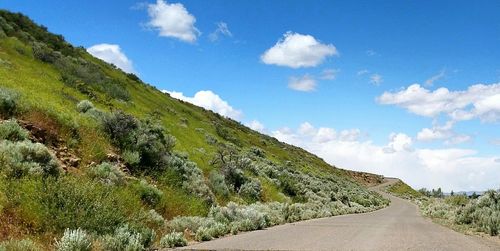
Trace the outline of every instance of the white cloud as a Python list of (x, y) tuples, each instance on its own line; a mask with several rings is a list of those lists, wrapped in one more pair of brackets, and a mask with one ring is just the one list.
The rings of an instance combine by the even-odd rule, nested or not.
[(335, 80), (337, 76), (337, 74), (341, 71), (338, 69), (327, 69), (323, 70), (320, 76), (320, 79), (327, 80)]
[(376, 73), (370, 76), (370, 83), (372, 83), (374, 85), (379, 86), (383, 81), (383, 77), (380, 75)]
[(433, 149), (412, 149), (412, 139), (407, 135), (400, 133), (391, 134), (387, 145), (378, 145), (368, 140), (362, 140), (346, 141), (334, 136), (335, 128), (317, 129), (309, 123), (296, 130), (288, 128), (273, 131), (271, 135), (280, 140), (301, 147), (318, 155), (330, 163), (342, 168), (381, 174), (392, 177), (399, 177), (416, 188), (426, 187), (431, 188), (442, 187), (445, 191), (456, 190), (482, 190), (499, 187), (500, 183), (497, 178), (500, 174), (500, 157), (480, 157), (475, 150), (455, 148)]
[(358, 76), (361, 76), (369, 73), (369, 71), (365, 69), (361, 70), (360, 69), (357, 73)]
[(434, 124), (432, 128), (423, 128), (417, 135), (417, 140), (424, 141), (430, 141), (435, 140), (446, 139), (452, 137), (454, 133), (453, 133), (452, 129), (455, 123), (454, 121), (449, 121), (445, 123), (445, 124), (441, 126), (434, 122)]
[(271, 132), (271, 135), (278, 139), (288, 143), (295, 144), (300, 146), (302, 142), (309, 141), (319, 143), (323, 143), (333, 141), (351, 142), (358, 140), (361, 134), (360, 129), (353, 129), (343, 130), (339, 132), (332, 128), (324, 127), (317, 128), (308, 122), (303, 122), (295, 132), (287, 127)]
[(182, 100), (215, 112), (227, 117), (237, 120), (241, 119), (243, 113), (239, 110), (237, 110), (231, 106), (218, 95), (209, 90), (197, 92), (193, 97), (184, 96), (183, 92), (179, 92), (163, 90), (164, 93), (167, 93), (174, 98)]
[(436, 140), (445, 139), (449, 137), (448, 132), (449, 131), (445, 131), (439, 130), (435, 128), (429, 129), (431, 128), (423, 128), (417, 135), (417, 139), (421, 141), (429, 141)]
[(132, 61), (123, 53), (119, 45), (114, 44), (110, 44), (102, 43), (104, 44), (99, 44), (92, 46), (87, 49), (87, 52), (96, 57), (108, 63), (114, 64), (116, 66), (121, 69), (125, 72), (130, 73), (135, 73)]
[(423, 128), (417, 135), (417, 140), (422, 141), (427, 141), (444, 140), (445, 145), (455, 145), (467, 142), (473, 139), (470, 135), (458, 134), (452, 130), (453, 126), (456, 123), (453, 121), (448, 121), (444, 126), (435, 125), (431, 128)]
[(260, 121), (256, 120), (252, 120), (252, 121), (246, 124), (250, 129), (257, 131), (261, 133), (264, 133), (265, 131), (265, 127)]
[(467, 90), (461, 91), (451, 91), (446, 88), (439, 88), (433, 91), (427, 89), (422, 87), (418, 84), (414, 84), (398, 92), (385, 92), (376, 99), (380, 104), (395, 105), (403, 108), (414, 114), (427, 117), (435, 117), (444, 114), (454, 121), (467, 120), (478, 118), (485, 122), (494, 122), (500, 120), (500, 83), (487, 85), (479, 84), (470, 86)]
[(181, 3), (174, 3), (170, 4), (162, 0), (157, 0), (156, 4), (148, 4), (147, 8), (150, 19), (148, 24), (149, 26), (158, 30), (160, 36), (171, 37), (187, 42), (191, 43), (196, 41), (197, 37), (201, 34), (198, 29), (194, 26), (196, 19), (193, 15), (189, 13)]
[(472, 138), (470, 135), (460, 134), (459, 135), (455, 135), (450, 138), (444, 142), (447, 145), (456, 145), (468, 142), (472, 140)]
[(291, 77), (289, 80), (288, 87), (291, 89), (299, 91), (307, 92), (314, 91), (316, 87), (316, 80), (311, 76), (307, 74), (306, 75), (299, 77)]
[(209, 40), (213, 42), (217, 41), (222, 36), (232, 37), (232, 34), (228, 27), (227, 23), (223, 22), (219, 22), (216, 24), (217, 26), (216, 30), (209, 34)]
[(425, 83), (426, 86), (431, 86), (433, 85), (435, 81), (437, 81), (442, 78), (445, 77), (446, 73), (445, 75), (445, 71), (444, 69), (442, 70), (437, 74), (426, 80)]
[(413, 142), (412, 138), (405, 134), (401, 133), (392, 133), (389, 137), (389, 141), (388, 145), (382, 150), (386, 153), (393, 153), (403, 151), (411, 151), (413, 150), (412, 146)]
[(272, 64), (280, 66), (285, 66), (293, 68), (308, 67), (313, 67), (322, 63), (327, 57), (331, 56), (338, 55), (338, 52), (334, 45), (330, 44), (323, 44), (310, 35), (304, 35), (297, 33), (287, 32), (276, 44), (261, 55), (261, 60), (266, 64)]

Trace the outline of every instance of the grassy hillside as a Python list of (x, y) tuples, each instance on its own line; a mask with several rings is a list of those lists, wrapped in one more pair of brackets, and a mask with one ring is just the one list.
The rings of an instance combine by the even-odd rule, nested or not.
[(411, 187), (402, 181), (400, 180), (395, 183), (387, 188), (387, 191), (396, 196), (407, 199), (414, 200), (412, 199), (417, 199), (423, 196), (421, 193), (415, 190)]
[[(70, 250), (68, 245), (91, 245), (93, 249), (112, 250), (140, 250), (154, 246), (181, 245), (184, 239), (206, 240), (226, 234), (256, 229), (287, 222), (346, 213), (370, 211), (385, 206), (388, 202), (365, 188), (361, 183), (375, 183), (380, 181), (378, 176), (347, 171), (330, 166), (321, 159), (299, 148), (285, 144), (212, 112), (172, 98), (140, 80), (137, 76), (125, 73), (113, 66), (93, 57), (82, 48), (69, 45), (62, 36), (52, 34), (23, 15), (0, 10), (0, 115), (3, 119), (0, 125), (0, 243), (0, 248), (25, 250), (25, 244), (49, 249)], [(162, 234), (178, 231), (162, 238)]]

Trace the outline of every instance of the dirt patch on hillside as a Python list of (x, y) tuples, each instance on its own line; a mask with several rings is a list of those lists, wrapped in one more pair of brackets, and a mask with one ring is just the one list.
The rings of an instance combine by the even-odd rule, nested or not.
[(368, 187), (376, 186), (382, 184), (384, 181), (384, 176), (370, 173), (353, 171), (349, 170), (344, 170), (347, 174), (347, 175), (353, 179), (357, 182)]

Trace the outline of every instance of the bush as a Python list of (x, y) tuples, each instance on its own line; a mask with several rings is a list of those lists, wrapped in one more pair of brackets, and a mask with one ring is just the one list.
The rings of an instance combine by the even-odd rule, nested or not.
[(89, 237), (85, 231), (80, 229), (74, 230), (66, 229), (63, 236), (60, 240), (56, 242), (55, 246), (58, 251), (92, 251), (92, 242)]
[[(455, 214), (455, 222), (459, 224), (471, 225), (480, 231), (486, 232), (493, 236), (498, 235), (500, 228), (500, 191), (490, 191), (486, 192), (478, 198), (470, 200), (465, 206), (458, 207), (454, 212)], [(425, 209), (435, 205), (435, 203), (429, 203), (432, 204)]]
[(196, 233), (195, 238), (198, 241), (209, 241), (213, 239), (212, 235), (211, 237), (211, 232), (209, 228), (207, 227), (202, 227), (204, 226), (200, 227)]
[(0, 124), (0, 140), (17, 141), (22, 141), (28, 139), (29, 135), (28, 131), (23, 128), (14, 120), (8, 120), (6, 121), (2, 121)]
[(59, 168), (56, 160), (44, 145), (39, 143), (32, 143), (28, 141), (18, 142), (2, 141), (0, 144), (0, 172), (4, 172), (9, 177), (19, 178), (29, 174), (47, 176), (57, 176), (59, 173)]
[(139, 127), (139, 121), (132, 116), (125, 113), (121, 111), (117, 111), (112, 113), (104, 118), (103, 124), (104, 130), (110, 137), (113, 143), (114, 144), (122, 149), (126, 149), (135, 146), (135, 141), (136, 131)]
[(249, 199), (251, 201), (257, 201), (261, 199), (261, 196), (262, 190), (260, 182), (257, 180), (252, 180), (247, 182), (242, 185), (239, 191), (239, 194), (244, 197)]
[(216, 171), (212, 171), (209, 176), (209, 181), (213, 192), (217, 195), (221, 196), (225, 198), (229, 197), (229, 190), (226, 184), (224, 176), (220, 174)]
[(5, 118), (9, 118), (15, 115), (17, 108), (17, 104), (18, 96), (16, 93), (9, 90), (8, 89), (0, 88), (0, 113), (1, 117)]
[(145, 120), (140, 122), (139, 127), (136, 133), (136, 141), (134, 146), (130, 150), (137, 151), (140, 155), (140, 162), (137, 166), (137, 168), (149, 167), (154, 169), (152, 170), (161, 170), (165, 165), (164, 161), (166, 154), (170, 153), (175, 145), (175, 137), (165, 134), (164, 128), (158, 123), (154, 122), (151, 120)]
[(225, 224), (218, 222), (215, 223), (209, 226), (208, 231), (211, 237), (216, 238), (223, 236), (228, 233), (229, 233), (229, 229)]
[(43, 250), (41, 249), (32, 241), (28, 239), (25, 239), (21, 240), (13, 240), (5, 241), (0, 243), (0, 251), (39, 251)]
[(94, 107), (93, 103), (88, 100), (81, 100), (77, 105), (77, 110), (81, 113), (85, 113), (90, 110), (93, 109), (94, 109)]
[(250, 152), (254, 154), (255, 156), (263, 158), (267, 157), (265, 155), (265, 151), (262, 149), (258, 147), (254, 147), (256, 146), (252, 147), (251, 146)]
[(141, 160), (141, 157), (139, 153), (135, 151), (129, 151), (127, 150), (122, 153), (122, 157), (125, 163), (131, 166), (134, 166), (139, 164)]
[(266, 218), (264, 214), (251, 207), (240, 206), (233, 202), (229, 202), (226, 207), (212, 207), (209, 213), (209, 217), (213, 218), (215, 221), (227, 224), (236, 223), (240, 226), (239, 231), (247, 231), (261, 229), (267, 227)]
[(161, 215), (153, 209), (148, 210), (150, 211), (143, 211), (139, 212), (137, 216), (135, 217), (134, 222), (138, 222), (143, 225), (156, 229), (159, 228), (163, 228), (165, 225), (165, 220), (162, 215)]
[(184, 237), (183, 233), (177, 232), (173, 232), (169, 234), (168, 234), (161, 238), (160, 242), (160, 246), (163, 248), (169, 248), (186, 246), (187, 245), (187, 241)]
[(33, 56), (37, 59), (43, 62), (50, 63), (54, 63), (58, 58), (59, 54), (56, 53), (50, 48), (43, 43), (41, 43), (37, 42), (36, 44), (35, 42), (32, 48), (33, 52)]
[(127, 225), (125, 225), (115, 230), (117, 231), (112, 235), (108, 235), (102, 238), (101, 243), (104, 250), (109, 251), (120, 251), (124, 250), (131, 251), (141, 251), (150, 246), (154, 237), (154, 233), (151, 237), (151, 231), (147, 232), (139, 232), (132, 229)]
[(120, 170), (118, 166), (111, 164), (107, 162), (104, 162), (100, 164), (99, 165), (90, 167), (89, 172), (89, 176), (94, 179), (100, 181), (105, 184), (110, 185), (120, 185), (125, 183), (125, 173), (124, 173)]
[(176, 217), (169, 222), (167, 223), (168, 228), (176, 232), (183, 232), (186, 230), (188, 230), (194, 233), (198, 231), (199, 228), (203, 226), (207, 226), (215, 223), (214, 219), (212, 218), (201, 217), (195, 216), (184, 216), (182, 217)]
[(150, 184), (146, 181), (142, 180), (137, 184), (136, 188), (140, 197), (143, 202), (147, 204), (152, 206), (156, 205), (160, 202), (162, 195), (163, 197), (163, 192), (154, 186)]
[(168, 160), (167, 164), (168, 168), (176, 173), (181, 175), (183, 182), (183, 188), (187, 190), (193, 194), (203, 198), (203, 199), (209, 203), (212, 203), (214, 200), (213, 195), (210, 189), (205, 182), (204, 178), (203, 173), (199, 167), (193, 162), (189, 161), (185, 158), (176, 155), (172, 155)]
[(149, 120), (139, 121), (132, 116), (119, 111), (104, 117), (103, 124), (104, 130), (110, 137), (113, 144), (121, 149), (126, 155), (126, 161), (130, 166), (132, 171), (144, 171), (148, 172), (157, 171), (163, 171), (169, 158), (169, 154), (175, 145), (175, 137), (165, 134), (164, 128), (159, 123)]

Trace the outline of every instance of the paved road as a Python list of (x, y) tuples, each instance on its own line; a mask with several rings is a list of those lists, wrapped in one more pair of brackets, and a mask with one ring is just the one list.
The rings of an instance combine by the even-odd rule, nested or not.
[(263, 230), (244, 233), (186, 247), (187, 249), (208, 250), (475, 250), (500, 250), (500, 245), (487, 239), (474, 236), (467, 236), (433, 223), (420, 215), (416, 206), (408, 201), (392, 196), (381, 191), (382, 187), (395, 182), (392, 178), (382, 186), (372, 188), (391, 200), (391, 206), (371, 213), (352, 215), (346, 215), (306, 221), (278, 226)]

